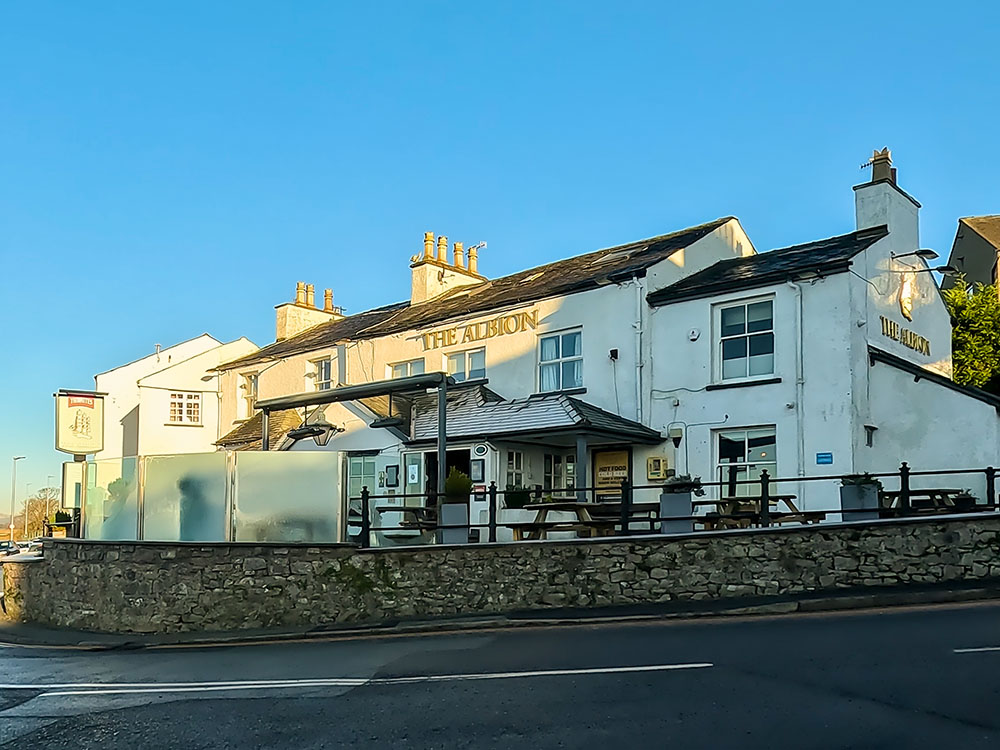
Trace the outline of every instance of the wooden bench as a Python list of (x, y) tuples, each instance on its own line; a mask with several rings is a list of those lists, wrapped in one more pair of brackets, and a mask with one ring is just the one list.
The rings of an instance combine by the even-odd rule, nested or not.
[(521, 522), (504, 524), (504, 526), (511, 529), (515, 541), (522, 541), (535, 539), (546, 540), (549, 532), (576, 532), (578, 536), (590, 537), (614, 530), (615, 523), (611, 521), (593, 520), (583, 521), (579, 520), (567, 521)]

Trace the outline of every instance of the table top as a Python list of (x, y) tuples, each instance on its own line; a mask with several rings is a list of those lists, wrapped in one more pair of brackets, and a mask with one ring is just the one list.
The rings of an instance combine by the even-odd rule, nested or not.
[[(551, 502), (530, 503), (522, 507), (527, 510), (538, 510), (542, 509), (574, 511), (580, 509), (595, 510), (607, 510), (620, 512), (621, 502), (555, 501)], [(631, 509), (639, 511), (650, 511), (659, 509), (659, 504), (655, 502), (638, 502), (630, 504)]]
[[(916, 496), (939, 495), (949, 494), (950, 495), (960, 495), (967, 494), (967, 490), (960, 489), (934, 488), (928, 489), (910, 489), (909, 494), (911, 497)], [(884, 496), (898, 496), (902, 490), (885, 490), (880, 493)]]

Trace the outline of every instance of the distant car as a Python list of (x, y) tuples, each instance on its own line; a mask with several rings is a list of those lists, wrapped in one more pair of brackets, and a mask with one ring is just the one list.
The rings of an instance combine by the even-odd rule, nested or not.
[(20, 554), (21, 550), (17, 543), (8, 540), (6, 541), (0, 541), (0, 556)]

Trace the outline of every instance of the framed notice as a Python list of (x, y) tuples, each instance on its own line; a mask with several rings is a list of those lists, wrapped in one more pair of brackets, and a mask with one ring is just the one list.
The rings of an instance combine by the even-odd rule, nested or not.
[(628, 450), (616, 450), (614, 451), (594, 451), (593, 456), (593, 470), (595, 491), (598, 498), (614, 496), (619, 497), (621, 493), (621, 482), (628, 477), (630, 458)]
[(56, 403), (55, 450), (76, 455), (93, 454), (103, 450), (104, 403), (102, 394), (87, 392), (60, 391), (55, 395)]

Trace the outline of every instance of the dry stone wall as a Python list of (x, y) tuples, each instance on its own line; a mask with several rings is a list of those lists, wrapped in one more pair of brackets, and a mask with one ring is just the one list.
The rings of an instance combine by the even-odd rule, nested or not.
[(566, 607), (594, 607), (748, 597), (772, 597), (803, 592), (979, 579), (1000, 578), (1000, 516), (959, 517), (675, 537), (653, 536), (624, 539), (537, 542), (520, 544), (446, 546), (362, 551), (343, 546), (123, 543), (59, 540), (45, 541), (43, 561), (9, 562), (3, 566), (8, 615), (18, 620), (97, 631), (135, 633), (230, 630), (363, 623)]

